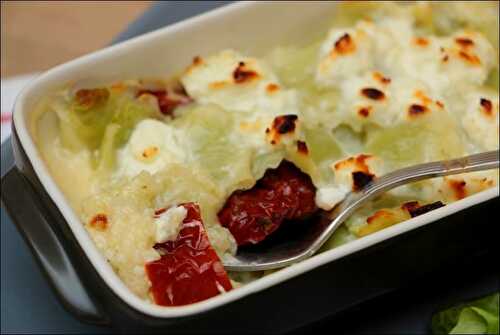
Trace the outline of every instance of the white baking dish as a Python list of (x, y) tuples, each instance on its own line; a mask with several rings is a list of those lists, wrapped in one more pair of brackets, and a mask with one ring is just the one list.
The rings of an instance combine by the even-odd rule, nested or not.
[(190, 63), (195, 55), (204, 55), (229, 47), (241, 50), (248, 53), (258, 55), (278, 44), (307, 42), (315, 37), (315, 31), (320, 31), (327, 24), (336, 4), (332, 2), (243, 2), (230, 5), (144, 35), (85, 56), (47, 71), (30, 84), (17, 99), (14, 112), (14, 129), (38, 179), (63, 216), (84, 252), (102, 279), (117, 296), (132, 308), (148, 316), (163, 318), (175, 318), (199, 314), (279, 284), (323, 265), (440, 219), (462, 210), (497, 197), (499, 193), (498, 186), (376, 233), (315, 256), (305, 261), (262, 278), (243, 287), (205, 301), (182, 307), (160, 307), (139, 299), (122, 282), (96, 248), (87, 232), (50, 175), (36, 148), (29, 127), (30, 114), (40, 98), (68, 83), (83, 82), (89, 85), (129, 78), (165, 76), (177, 72)]

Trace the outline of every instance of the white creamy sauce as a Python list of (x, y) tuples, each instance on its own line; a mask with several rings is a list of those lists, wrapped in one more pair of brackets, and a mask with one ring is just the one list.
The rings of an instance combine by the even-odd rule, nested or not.
[(187, 217), (187, 211), (185, 207), (181, 206), (175, 206), (177, 207), (170, 208), (163, 213), (160, 214), (158, 218), (155, 219), (156, 230), (155, 233), (155, 243), (163, 243), (168, 241), (172, 241), (176, 239), (180, 231), (182, 222)]

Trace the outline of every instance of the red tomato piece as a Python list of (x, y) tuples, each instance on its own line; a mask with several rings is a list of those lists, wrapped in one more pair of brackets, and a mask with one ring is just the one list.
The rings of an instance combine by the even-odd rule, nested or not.
[(259, 180), (253, 188), (248, 190), (235, 192), (230, 196), (225, 205), (218, 214), (219, 220), (224, 227), (228, 228), (235, 238), (238, 245), (255, 244), (263, 240), (277, 229), (286, 220), (297, 220), (304, 219), (316, 212), (315, 195), (316, 190), (309, 176), (305, 174), (290, 162), (283, 161), (278, 168), (267, 170), (263, 178)]
[(151, 291), (156, 303), (165, 306), (177, 306), (189, 304), (204, 300), (232, 289), (231, 283), (220, 260), (210, 243), (202, 222), (198, 205), (193, 203), (182, 204), (187, 210), (187, 215), (183, 222), (178, 236), (175, 241), (169, 241), (155, 245), (155, 249), (162, 255), (160, 259), (146, 264), (146, 272), (151, 283)]
[(153, 95), (157, 98), (159, 108), (162, 114), (167, 115), (172, 115), (174, 110), (179, 106), (189, 103), (191, 100), (188, 96), (184, 96), (177, 92), (175, 94), (170, 94), (164, 89), (162, 90), (141, 90), (136, 94), (139, 96), (146, 93)]

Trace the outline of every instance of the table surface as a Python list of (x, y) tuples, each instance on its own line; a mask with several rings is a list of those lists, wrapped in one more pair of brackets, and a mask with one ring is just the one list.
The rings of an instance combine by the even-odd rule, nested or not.
[(1, 1), (1, 78), (28, 73), (44, 71), (54, 66), (98, 49), (106, 45), (132, 21), (137, 18), (150, 7), (151, 1), (83, 1), (48, 1), (44, 0), (28, 1), (9, 1)]
[[(327, 330), (345, 334), (405, 334), (428, 333), (429, 318), (440, 306), (465, 300), (493, 292), (498, 290), (498, 270), (492, 268), (496, 255), (488, 255), (465, 263), (459, 268), (444, 268), (423, 281), (358, 307), (346, 314), (311, 326), (306, 330), (318, 332)], [(111, 329), (92, 326), (81, 323), (66, 312), (53, 294), (34, 261), (27, 246), (2, 208), (1, 217), (1, 333), (109, 333)], [(183, 19), (221, 5), (226, 2), (179, 2), (156, 2), (141, 18), (131, 24), (128, 29), (116, 38), (115, 42), (120, 41)], [(2, 176), (13, 162), (9, 141), (1, 147)]]

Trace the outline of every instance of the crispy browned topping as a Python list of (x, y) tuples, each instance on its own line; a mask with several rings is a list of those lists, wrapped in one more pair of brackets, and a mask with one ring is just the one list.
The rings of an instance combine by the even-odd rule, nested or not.
[(461, 46), (461, 47), (466, 48), (474, 45), (474, 41), (468, 38), (462, 37), (460, 37), (455, 39), (455, 42)]
[(291, 115), (282, 115), (275, 117), (270, 128), (266, 128), (265, 132), (270, 143), (274, 145), (280, 143), (281, 137), (285, 135), (294, 133), (297, 123), (298, 117), (295, 115), (289, 114)]
[(259, 77), (258, 73), (252, 70), (244, 68), (246, 67), (246, 66), (244, 62), (239, 62), (238, 66), (236, 68), (233, 72), (233, 78), (236, 83), (244, 83), (252, 80)]
[(491, 101), (487, 99), (483, 98), (480, 99), (480, 104), (482, 108), (482, 110), (486, 115), (491, 116), (493, 112), (493, 106)]
[(220, 89), (225, 87), (228, 83), (229, 82), (223, 81), (215, 81), (208, 84), (211, 89)]
[(371, 109), (371, 107), (363, 107), (359, 109), (358, 112), (359, 115), (365, 118), (369, 116)]
[(444, 62), (448, 62), (449, 58), (449, 55), (445, 54), (442, 58), (443, 63)]
[(421, 47), (425, 47), (429, 45), (429, 40), (423, 37), (417, 37), (414, 39), (414, 43), (419, 46)]
[(421, 215), (438, 208), (445, 206), (440, 200), (436, 202), (408, 209), (409, 213), (411, 217), (415, 217)]
[(108, 224), (108, 220), (107, 215), (102, 213), (98, 213), (93, 217), (89, 223), (90, 226), (98, 230), (102, 231), (106, 230)]
[(75, 100), (79, 107), (81, 107), (85, 109), (89, 109), (103, 104), (107, 101), (109, 97), (109, 93), (108, 89), (104, 88), (97, 88), (95, 89), (82, 89), (78, 90), (75, 94)]
[(447, 180), (449, 186), (453, 191), (455, 195), (455, 198), (459, 200), (465, 198), (467, 194), (465, 187), (466, 187), (466, 183), (463, 179), (461, 180), (456, 180), (450, 179), (452, 180)]
[(391, 81), (391, 79), (382, 75), (380, 72), (374, 72), (373, 74), (373, 78), (383, 84), (389, 84)]
[(157, 154), (159, 150), (159, 148), (155, 146), (153, 146), (146, 148), (142, 153), (142, 157), (146, 158), (150, 158)]
[(335, 43), (334, 46), (335, 50), (337, 53), (342, 55), (354, 52), (356, 48), (355, 44), (351, 37), (348, 33), (346, 33), (338, 39)]
[(356, 172), (352, 172), (353, 184), (353, 191), (358, 191), (362, 189), (374, 179), (375, 175), (361, 171), (354, 171)]
[(459, 56), (472, 65), (480, 65), (481, 63), (481, 62), (478, 56), (474, 54), (469, 53), (465, 51), (461, 51), (457, 54), (459, 54)]
[(361, 90), (361, 94), (367, 98), (374, 100), (382, 100), (385, 98), (385, 94), (381, 91), (375, 88), (365, 88)]
[(298, 140), (297, 143), (297, 151), (300, 153), (305, 154), (307, 155), (309, 151), (307, 146), (306, 142), (305, 142)]
[(431, 103), (432, 101), (424, 92), (420, 90), (416, 90), (414, 94), (414, 96), (420, 100), (424, 105), (427, 105)]
[(428, 110), (428, 108), (424, 106), (416, 104), (411, 104), (408, 110), (409, 115), (412, 116), (418, 116), (423, 114), (427, 112)]
[(293, 132), (295, 129), (296, 124), (295, 123), (298, 119), (297, 115), (282, 115), (277, 117), (273, 120), (273, 124), (272, 127), (280, 134), (287, 134), (285, 133)]
[(157, 218), (162, 214), (167, 211), (168, 208), (166, 207), (164, 208), (162, 208), (155, 210), (154, 215), (155, 218)]
[(280, 89), (279, 85), (278, 85), (274, 83), (271, 83), (266, 86), (266, 91), (271, 94), (272, 93), (273, 93), (279, 90)]
[(202, 58), (199, 56), (195, 56), (193, 59), (192, 64), (193, 62), (193, 65), (197, 66), (202, 64), (203, 62)]
[(346, 166), (353, 164), (356, 170), (361, 171), (368, 173), (369, 173), (369, 168), (367, 164), (366, 165), (366, 160), (372, 157), (371, 155), (361, 154), (355, 157), (350, 157), (347, 159), (339, 162), (334, 165), (334, 168), (337, 170), (344, 168)]
[(442, 109), (445, 107), (443, 102), (442, 102), (438, 100), (436, 101), (436, 105)]
[(394, 214), (388, 211), (384, 210), (379, 210), (376, 212), (371, 216), (367, 218), (367, 224), (370, 224), (376, 221), (381, 218), (389, 218), (393, 216)]

